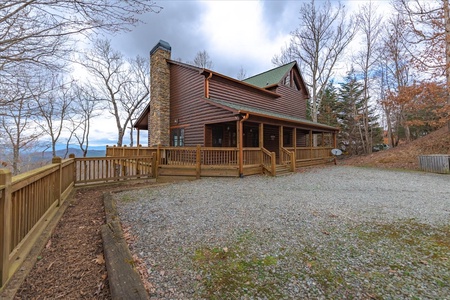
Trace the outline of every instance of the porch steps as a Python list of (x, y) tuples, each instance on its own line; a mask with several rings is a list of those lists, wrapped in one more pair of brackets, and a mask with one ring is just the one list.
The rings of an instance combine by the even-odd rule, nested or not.
[(276, 175), (277, 177), (280, 176), (288, 175), (292, 173), (289, 165), (279, 164), (281, 165), (276, 165)]

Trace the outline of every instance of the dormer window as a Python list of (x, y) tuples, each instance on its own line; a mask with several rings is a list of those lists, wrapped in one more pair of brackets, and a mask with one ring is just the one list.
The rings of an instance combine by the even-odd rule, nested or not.
[(288, 73), (284, 79), (283, 81), (283, 85), (287, 86), (291, 86), (291, 80), (290, 73)]
[(292, 87), (299, 91), (301, 90), (298, 82), (296, 77), (294, 75), (291, 79), (291, 72), (289, 72), (284, 78), (282, 81), (282, 84), (285, 86)]

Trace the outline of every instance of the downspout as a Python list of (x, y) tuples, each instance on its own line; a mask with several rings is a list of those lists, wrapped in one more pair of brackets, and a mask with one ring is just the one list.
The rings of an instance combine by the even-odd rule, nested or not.
[(246, 114), (239, 122), (239, 133), (240, 131), (239, 138), (239, 177), (242, 178), (243, 178), (243, 122), (247, 120), (249, 118), (249, 114), (247, 112)]
[(205, 78), (205, 98), (210, 98), (209, 95), (209, 79), (211, 79), (213, 75), (213, 73), (211, 72), (208, 77)]

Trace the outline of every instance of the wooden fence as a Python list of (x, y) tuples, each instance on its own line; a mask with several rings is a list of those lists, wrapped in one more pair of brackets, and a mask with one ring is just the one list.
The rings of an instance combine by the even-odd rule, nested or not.
[(431, 172), (445, 174), (449, 174), (450, 172), (450, 155), (440, 154), (437, 154), (433, 155), (420, 155), (419, 158), (419, 165), (420, 169), (427, 172)]
[(63, 160), (57, 157), (53, 159), (51, 164), (13, 177), (8, 169), (0, 169), (0, 286), (3, 287), (6, 282), (19, 267), (35, 242), (43, 230), (55, 214), (60, 206), (76, 186), (86, 186), (90, 184), (114, 182), (133, 179), (144, 179), (153, 177), (156, 156), (119, 157), (77, 158), (73, 157)]

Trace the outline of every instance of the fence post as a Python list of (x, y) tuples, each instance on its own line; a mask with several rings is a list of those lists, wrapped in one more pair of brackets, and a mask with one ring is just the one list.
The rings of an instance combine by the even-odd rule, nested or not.
[(201, 146), (199, 145), (197, 145), (196, 152), (196, 178), (198, 179), (200, 178), (201, 166)]
[(291, 171), (294, 172), (295, 172), (296, 168), (296, 155), (295, 151), (293, 152), (291, 152), (291, 169), (292, 167)]
[(62, 158), (60, 157), (53, 157), (52, 160), (52, 164), (59, 164), (58, 176), (57, 177), (54, 188), (54, 192), (58, 199), (58, 203), (57, 206), (59, 207), (61, 203), (61, 198), (62, 174)]
[(73, 166), (72, 179), (71, 179), (75, 186), (76, 181), (76, 177), (77, 167), (75, 159), (75, 156), (76, 158), (75, 154), (71, 153), (70, 155), (69, 153), (69, 158), (72, 159), (74, 159), (73, 164)]
[(153, 178), (157, 178), (157, 168), (158, 170), (157, 161), (157, 153), (153, 153), (152, 156), (152, 176)]
[(271, 152), (271, 168), (272, 176), (276, 176), (276, 156), (275, 152)]
[(11, 215), (12, 206), (11, 191), (11, 185), (12, 177), (11, 172), (7, 169), (0, 169), (0, 287), (4, 286), (8, 279), (9, 273), (9, 260), (11, 237), (12, 232)]

